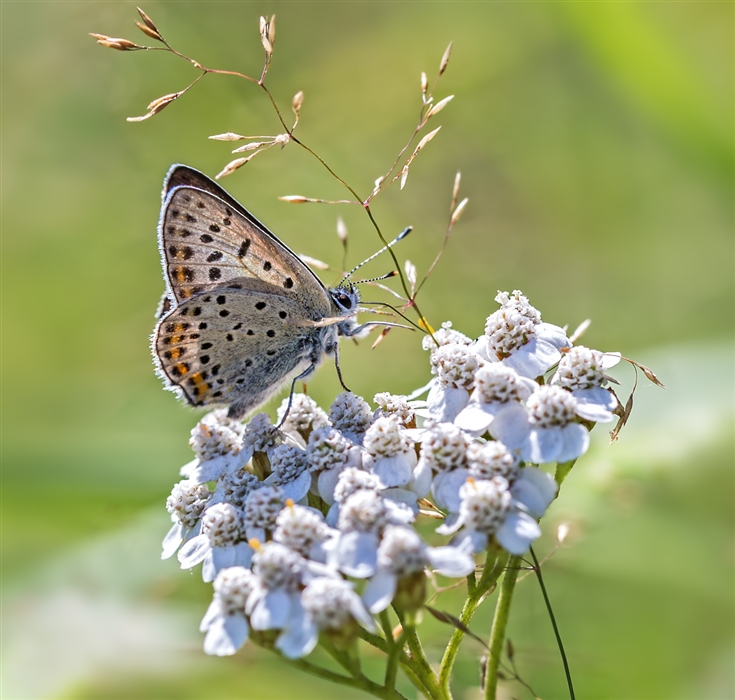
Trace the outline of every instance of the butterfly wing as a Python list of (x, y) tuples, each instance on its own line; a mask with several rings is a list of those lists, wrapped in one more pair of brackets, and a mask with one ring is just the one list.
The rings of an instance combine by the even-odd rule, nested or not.
[(323, 334), (308, 326), (298, 325), (308, 312), (297, 298), (283, 293), (281, 289), (258, 280), (240, 279), (236, 288), (225, 288), (193, 296), (168, 312), (159, 322), (154, 330), (153, 347), (158, 369), (168, 388), (175, 391), (193, 405), (228, 404), (233, 417), (241, 417), (265, 401), (291, 376), (311, 366), (316, 367), (321, 358)]
[(254, 223), (259, 229), (268, 230), (258, 221), (236, 200), (216, 182), (199, 171), (188, 166), (177, 164), (170, 168), (165, 178), (162, 196), (162, 201), (165, 201), (167, 195), (175, 188), (181, 186), (194, 187), (208, 192), (224, 201)]
[[(200, 173), (184, 166), (174, 166), (165, 183), (167, 189), (159, 225), (159, 242), (169, 297), (176, 303), (202, 292), (226, 285), (238, 278), (253, 278), (295, 293), (305, 300), (306, 305), (325, 315), (331, 311), (331, 301), (328, 293), (314, 273), (291, 251), (220, 187)], [(193, 182), (203, 188), (180, 183)]]

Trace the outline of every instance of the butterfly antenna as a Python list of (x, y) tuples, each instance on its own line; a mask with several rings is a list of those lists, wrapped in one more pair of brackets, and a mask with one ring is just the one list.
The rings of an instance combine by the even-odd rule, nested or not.
[(371, 283), (384, 280), (398, 275), (398, 271), (394, 270), (393, 271), (377, 277), (369, 279), (357, 280), (352, 282), (354, 285)]
[[(400, 241), (408, 235), (412, 231), (412, 227), (409, 226), (402, 231), (395, 239), (356, 266), (349, 272), (343, 276), (339, 286), (340, 286), (360, 268), (374, 259)], [(395, 272), (387, 276), (393, 276)], [(375, 278), (377, 280), (383, 278)]]

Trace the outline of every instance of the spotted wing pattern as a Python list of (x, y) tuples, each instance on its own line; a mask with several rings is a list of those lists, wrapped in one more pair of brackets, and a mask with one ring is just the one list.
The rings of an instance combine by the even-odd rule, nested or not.
[(308, 312), (299, 299), (283, 293), (281, 289), (258, 280), (240, 279), (238, 287), (229, 287), (195, 295), (168, 312), (159, 322), (154, 332), (153, 344), (159, 372), (169, 386), (193, 405), (229, 404), (231, 416), (240, 417), (263, 402), (281, 386), (285, 380), (310, 366), (316, 367), (322, 356), (324, 338), (335, 331), (318, 330), (298, 323)]
[[(221, 188), (203, 175), (183, 166), (175, 166), (170, 172), (166, 182), (165, 196), (159, 227), (159, 239), (168, 295), (175, 304), (195, 294), (215, 289), (241, 277), (260, 279), (276, 287), (292, 291), (302, 297), (306, 305), (323, 314), (327, 313), (331, 306), (328, 293), (314, 273), (291, 251)], [(200, 186), (182, 184), (190, 182)]]

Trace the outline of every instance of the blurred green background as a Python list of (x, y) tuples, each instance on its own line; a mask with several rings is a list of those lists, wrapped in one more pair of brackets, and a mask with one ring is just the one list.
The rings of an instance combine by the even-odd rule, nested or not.
[[(734, 696), (733, 573), (733, 3), (149, 2), (143, 6), (174, 46), (210, 66), (259, 73), (258, 15), (278, 13), (278, 39), (268, 84), (286, 111), (296, 90), (306, 92), (299, 135), (364, 195), (387, 167), (416, 123), (420, 70), (433, 76), (449, 40), (455, 49), (436, 96), (457, 96), (434, 121), (444, 129), (413, 165), (407, 185), (377, 199), (374, 212), (387, 236), (412, 223), (416, 230), (397, 250), (424, 270), (441, 244), (455, 171), (470, 202), (445, 255), (419, 301), (434, 326), (449, 318), (468, 335), (480, 335), (497, 290), (521, 288), (551, 323), (574, 326), (592, 317), (585, 344), (634, 357), (656, 369), (668, 391), (641, 382), (630, 427), (612, 447), (600, 429), (545, 520), (547, 533), (535, 549), (541, 557), (552, 548), (555, 525), (572, 522), (572, 536), (544, 568), (580, 698), (729, 698)], [(355, 695), (285, 668), (278, 660), (250, 646), (230, 660), (204, 658), (197, 626), (212, 590), (193, 574), (157, 557), (168, 522), (163, 504), (182, 464), (189, 460), (188, 433), (197, 416), (162, 389), (152, 370), (147, 343), (162, 285), (155, 235), (162, 178), (171, 163), (183, 161), (214, 176), (228, 160), (228, 146), (205, 138), (219, 132), (278, 133), (278, 127), (263, 94), (240, 80), (212, 76), (149, 122), (128, 124), (155, 97), (181, 89), (196, 76), (191, 67), (165, 53), (119, 53), (96, 46), (88, 31), (142, 41), (134, 4), (118, 2), (4, 2), (2, 6), (2, 421), (3, 698), (343, 698)], [(306, 152), (291, 147), (259, 156), (223, 184), (294, 249), (341, 266), (335, 219), (342, 214), (350, 232), (349, 262), (353, 264), (378, 248), (378, 240), (359, 208), (288, 205), (276, 198), (286, 193), (338, 199), (345, 193)], [(428, 381), (428, 365), (417, 335), (395, 330), (380, 347), (343, 343), (343, 371), (352, 389), (370, 399), (376, 391), (407, 392)], [(541, 698), (565, 697), (564, 678), (538, 588), (530, 576), (519, 587), (510, 625), (519, 672)], [(456, 698), (475, 698), (481, 648), (468, 640), (455, 675)], [(310, 382), (310, 392), (326, 407), (339, 389), (334, 371), (328, 365)], [(438, 654), (449, 630), (427, 621), (430, 653)], [(472, 623), (479, 635), (489, 630), (490, 608)], [(518, 684), (508, 684), (504, 697), (531, 697)], [(390, 268), (386, 256), (364, 271), (377, 275)], [(629, 389), (633, 372), (622, 367), (617, 374)], [(456, 612), (459, 600), (450, 596), (440, 606)]]

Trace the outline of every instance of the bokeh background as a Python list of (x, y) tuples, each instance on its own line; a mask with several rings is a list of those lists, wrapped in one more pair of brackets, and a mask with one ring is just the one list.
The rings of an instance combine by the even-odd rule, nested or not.
[[(631, 423), (614, 446), (601, 428), (545, 520), (547, 533), (535, 549), (542, 555), (553, 549), (555, 526), (570, 521), (573, 535), (543, 568), (581, 698), (728, 698), (733, 697), (733, 286), (733, 3), (171, 2), (143, 5), (173, 45), (210, 66), (259, 73), (262, 58), (257, 30), (259, 14), (278, 14), (278, 39), (268, 84), (286, 111), (296, 90), (306, 92), (299, 135), (363, 194), (392, 160), (416, 123), (420, 70), (432, 76), (449, 41), (455, 50), (436, 95), (456, 97), (434, 121), (444, 129), (413, 165), (405, 190), (393, 189), (375, 202), (375, 213), (387, 236), (412, 223), (416, 230), (396, 251), (424, 271), (441, 244), (455, 171), (470, 202), (436, 271), (422, 293), (421, 308), (435, 326), (447, 318), (468, 335), (480, 335), (497, 290), (521, 288), (551, 323), (574, 326), (592, 317), (585, 344), (636, 358), (654, 368), (669, 389), (640, 382)], [(212, 590), (195, 574), (159, 560), (159, 542), (169, 526), (163, 503), (189, 454), (188, 435), (197, 415), (163, 391), (152, 370), (147, 343), (162, 285), (155, 235), (162, 178), (172, 162), (185, 162), (214, 176), (228, 160), (227, 145), (206, 140), (217, 132), (277, 133), (277, 123), (262, 93), (240, 80), (209, 76), (183, 98), (143, 124), (125, 123), (156, 97), (182, 88), (196, 76), (191, 67), (166, 53), (120, 53), (96, 46), (88, 31), (141, 41), (134, 4), (119, 2), (14, 2), (2, 1), (2, 410), (2, 694), (4, 698), (346, 698), (350, 692), (299, 674), (251, 646), (232, 659), (205, 659), (197, 627)], [(278, 195), (345, 196), (337, 183), (306, 153), (292, 146), (260, 156), (223, 184), (294, 249), (341, 267), (335, 220), (341, 214), (350, 232), (350, 264), (378, 249), (377, 237), (359, 208), (283, 204)], [(417, 334), (394, 331), (383, 345), (343, 343), (343, 370), (352, 389), (370, 399), (376, 391), (408, 392), (428, 381), (428, 364)], [(566, 697), (562, 668), (537, 584), (530, 576), (519, 587), (509, 627), (520, 675), (544, 698)], [(456, 698), (475, 698), (481, 647), (469, 640), (455, 672)], [(310, 383), (310, 392), (326, 407), (339, 390), (333, 369), (326, 365)], [(437, 655), (450, 630), (427, 620), (429, 652)], [(479, 635), (488, 632), (491, 609), (472, 623)], [(386, 256), (364, 270), (378, 275), (390, 267)], [(531, 697), (521, 686), (510, 684), (505, 697)], [(623, 366), (617, 374), (629, 390), (634, 373)], [(448, 596), (442, 607), (456, 612), (459, 598)]]

